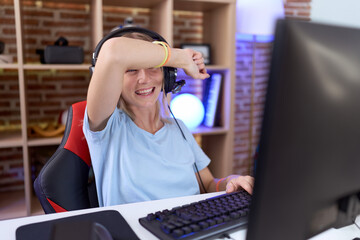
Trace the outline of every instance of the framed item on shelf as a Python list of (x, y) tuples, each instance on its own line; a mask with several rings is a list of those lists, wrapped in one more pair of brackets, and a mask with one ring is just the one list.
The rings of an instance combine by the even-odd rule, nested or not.
[(184, 43), (183, 45), (182, 43), (180, 47), (183, 49), (190, 48), (197, 51), (201, 52), (204, 58), (204, 63), (207, 64), (211, 64), (211, 51), (210, 44), (206, 44), (188, 43)]

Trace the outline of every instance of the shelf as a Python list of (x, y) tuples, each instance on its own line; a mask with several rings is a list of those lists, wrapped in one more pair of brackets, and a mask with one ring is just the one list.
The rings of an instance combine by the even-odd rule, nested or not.
[(206, 65), (206, 67), (208, 70), (217, 71), (222, 71), (229, 70), (227, 69), (229, 68), (224, 65)]
[(62, 137), (61, 135), (60, 137), (46, 138), (39, 138), (29, 139), (28, 142), (28, 146), (34, 147), (35, 146), (44, 146), (59, 145), (61, 143)]
[(103, 5), (119, 6), (123, 7), (146, 8), (151, 8), (161, 3), (162, 2), (164, 2), (164, 0), (130, 0), (132, 1), (126, 0), (104, 0)]
[(25, 195), (23, 190), (17, 190), (19, 191), (1, 192), (0, 193), (0, 220), (15, 218), (21, 217), (25, 217), (26, 215)]
[[(68, 3), (83, 4), (90, 4), (91, 2), (91, 0), (63, 0), (60, 2), (64, 3)], [(57, 1), (51, 0), (42, 0), (42, 2), (55, 2)]]
[(214, 10), (219, 8), (220, 7), (230, 3), (236, 3), (236, 0), (220, 0), (222, 1), (216, 0), (194, 0), (196, 1), (190, 0), (174, 0), (174, 10), (191, 11), (200, 11), (204, 12)]
[(16, 130), (12, 131), (1, 131), (0, 134), (0, 148), (19, 147), (21, 147), (23, 143), (22, 139), (21, 132), (20, 130)]
[(37, 195), (32, 195), (31, 208), (31, 216), (40, 215), (41, 215), (45, 214), (43, 210), (39, 200), (36, 196)]
[[(4, 192), (0, 192), (0, 220), (11, 219), (16, 218), (23, 217), (27, 216), (26, 211), (26, 207), (24, 191), (22, 190), (18, 190), (16, 191)], [(44, 214), (44, 212), (41, 206), (39, 201), (35, 195), (32, 195), (32, 208), (31, 215), (40, 215)]]
[(16, 69), (20, 66), (18, 64), (0, 64), (0, 69)]
[[(103, 4), (101, 5), (108, 5), (126, 7), (134, 7), (149, 8), (158, 4), (165, 1), (166, 0), (130, 0), (132, 1), (126, 0), (103, 0)], [(85, 4), (91, 4), (92, 1), (90, 0), (63, 0), (60, 2), (65, 3)], [(54, 2), (54, 0), (43, 0), (43, 2)], [(95, 0), (98, 1), (100, 0)]]
[(90, 65), (91, 66), (90, 62), (89, 64), (26, 64), (24, 65), (24, 69), (29, 70), (53, 70), (51, 69), (58, 70), (89, 70)]
[[(19, 131), (1, 131), (0, 138), (0, 148), (21, 147), (23, 143), (22, 140), (21, 132)], [(29, 139), (27, 143), (27, 145), (32, 147), (35, 146), (46, 146), (57, 145), (61, 144), (62, 136), (58, 136), (60, 137), (46, 138), (39, 138)]]
[(228, 129), (226, 129), (223, 127), (216, 127), (210, 128), (205, 126), (201, 126), (191, 131), (194, 134), (209, 135), (226, 134), (228, 131)]
[[(209, 71), (211, 75), (211, 72), (222, 72), (224, 73), (229, 71), (229, 68), (223, 65), (206, 65), (206, 70), (207, 68), (209, 74)], [(191, 77), (187, 76), (183, 69), (179, 68), (177, 72), (177, 78), (189, 78)]]

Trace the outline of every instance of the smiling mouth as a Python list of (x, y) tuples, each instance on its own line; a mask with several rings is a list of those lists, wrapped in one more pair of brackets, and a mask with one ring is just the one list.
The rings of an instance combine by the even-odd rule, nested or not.
[(144, 89), (136, 91), (135, 92), (136, 94), (142, 96), (146, 96), (151, 94), (155, 91), (155, 87), (152, 88)]

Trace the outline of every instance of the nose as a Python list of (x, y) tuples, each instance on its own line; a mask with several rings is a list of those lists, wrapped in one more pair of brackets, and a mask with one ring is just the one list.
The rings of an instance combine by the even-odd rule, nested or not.
[(144, 84), (148, 82), (149, 80), (148, 73), (147, 75), (145, 69), (141, 69), (139, 70), (138, 71), (138, 76), (137, 74), (138, 83), (140, 84)]

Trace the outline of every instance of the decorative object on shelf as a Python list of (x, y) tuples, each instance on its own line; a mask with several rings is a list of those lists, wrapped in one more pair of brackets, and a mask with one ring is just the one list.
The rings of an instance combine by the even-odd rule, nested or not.
[(222, 76), (221, 73), (213, 73), (210, 78), (209, 78), (204, 81), (204, 85), (203, 102), (205, 110), (205, 115), (204, 119), (203, 124), (208, 127), (213, 127), (217, 125), (219, 113), (219, 101), (221, 89)]
[(199, 98), (194, 95), (186, 93), (177, 96), (171, 101), (170, 106), (175, 117), (183, 121), (186, 126), (191, 130), (196, 129), (203, 121), (205, 112), (203, 104)]
[(183, 49), (187, 49), (188, 48), (193, 49), (202, 53), (204, 59), (204, 63), (207, 64), (211, 64), (211, 49), (210, 44), (206, 44), (188, 43), (184, 43), (179, 46)]
[(123, 26), (119, 26), (122, 27), (139, 27), (139, 26), (134, 24), (134, 22), (133, 17), (129, 17), (125, 18)]
[(5, 43), (1, 41), (0, 42), (0, 64), (6, 63), (4, 64), (13, 63), (13, 56), (9, 55), (5, 55), (3, 54), (5, 49)]
[(41, 63), (52, 64), (79, 64), (83, 63), (84, 59), (84, 55), (83, 50), (81, 47), (77, 46), (68, 46), (68, 42), (66, 38), (62, 37), (59, 37), (57, 41), (55, 41), (54, 45), (49, 45), (45, 47), (45, 50), (39, 50), (41, 49), (36, 50), (36, 54), (40, 54), (40, 59)]
[(8, 64), (13, 63), (13, 56), (9, 55), (0, 54), (0, 64), (5, 64), (3, 63)]
[(131, 27), (140, 27), (139, 25), (135, 25), (134, 22), (133, 17), (126, 17), (124, 20), (124, 22), (122, 26), (121, 24), (116, 26), (117, 27), (112, 28), (110, 32), (114, 31), (120, 28)]
[(5, 125), (0, 125), (0, 130), (0, 134), (4, 134), (2, 133), (1, 132), (7, 132), (11, 131), (18, 132), (18, 130), (21, 130), (21, 125), (19, 124), (3, 124)]
[(68, 115), (68, 111), (67, 109), (65, 110), (60, 113), (58, 123), (64, 125), (66, 125)]
[(65, 127), (66, 126), (62, 124), (52, 123), (42, 123), (40, 124), (33, 124), (29, 125), (28, 130), (28, 136), (31, 137), (55, 137), (60, 136), (64, 133)]
[(237, 0), (236, 9), (236, 25), (237, 27), (236, 32), (239, 34), (246, 34), (252, 36), (253, 42), (253, 47), (251, 81), (250, 111), (249, 128), (249, 148), (248, 153), (249, 160), (248, 169), (248, 173), (252, 174), (251, 168), (253, 160), (254, 150), (253, 144), (254, 108), (255, 81), (256, 65), (256, 46), (258, 37), (265, 36), (269, 36), (274, 34), (276, 20), (284, 17), (284, 5), (283, 0)]
[(0, 54), (3, 54), (5, 47), (5, 43), (1, 41), (0, 42)]

